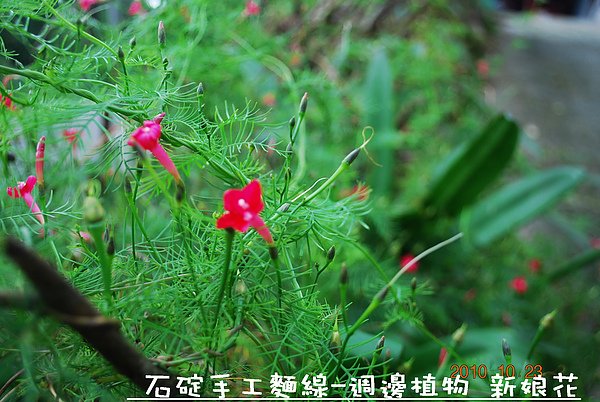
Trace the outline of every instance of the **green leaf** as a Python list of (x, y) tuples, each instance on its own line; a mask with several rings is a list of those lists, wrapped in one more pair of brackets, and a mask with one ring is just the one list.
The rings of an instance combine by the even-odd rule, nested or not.
[(509, 162), (515, 150), (518, 141), (519, 129), (515, 123), (501, 114), (491, 121), (485, 129), (465, 145), (461, 146), (444, 161), (439, 173), (433, 180), (433, 185), (425, 197), (424, 202), (425, 208), (433, 208), (435, 213), (444, 213), (452, 216), (457, 214), (465, 207), (473, 203), (478, 195), (499, 176)]
[(389, 145), (395, 135), (394, 126), (393, 95), (393, 79), (389, 61), (384, 48), (377, 48), (368, 66), (364, 91), (365, 97), (364, 101), (365, 109), (364, 121), (366, 125), (372, 126), (375, 132), (371, 148), (375, 160), (382, 166), (373, 171), (369, 180), (374, 191), (384, 195), (389, 194), (393, 182), (394, 164), (394, 148)]
[(558, 202), (583, 179), (585, 174), (583, 170), (575, 167), (559, 167), (534, 174), (504, 187), (480, 202), (464, 215), (463, 223), (466, 236), (475, 246), (484, 246), (524, 224), (546, 211)]
[(600, 260), (600, 249), (589, 249), (574, 257), (556, 268), (548, 277), (549, 281), (554, 282), (560, 280), (569, 275), (576, 273), (582, 269), (592, 265), (596, 261)]

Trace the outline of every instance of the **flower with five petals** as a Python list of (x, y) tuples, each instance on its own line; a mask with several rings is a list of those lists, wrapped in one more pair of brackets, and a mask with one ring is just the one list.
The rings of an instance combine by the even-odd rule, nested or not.
[(230, 228), (245, 233), (251, 226), (260, 234), (270, 246), (274, 244), (272, 236), (267, 226), (259, 214), (264, 208), (261, 185), (259, 181), (255, 179), (242, 189), (231, 189), (224, 192), (224, 206), (226, 211), (216, 222), (217, 228), (222, 229)]

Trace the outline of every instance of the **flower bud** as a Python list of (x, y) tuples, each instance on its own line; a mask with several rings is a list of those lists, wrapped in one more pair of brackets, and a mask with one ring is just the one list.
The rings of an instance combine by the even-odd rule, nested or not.
[(85, 198), (83, 206), (83, 217), (86, 222), (91, 224), (101, 222), (104, 218), (105, 212), (99, 200), (95, 197), (89, 196)]
[(512, 356), (511, 349), (506, 339), (502, 339), (502, 348), (503, 354), (505, 358), (509, 358)]
[(411, 281), (411, 289), (413, 293), (416, 291), (417, 285), (417, 278), (415, 277), (413, 277)]
[(158, 29), (158, 42), (160, 49), (164, 49), (166, 45), (166, 36), (164, 24), (162, 20), (159, 22)]
[(335, 256), (336, 251), (335, 246), (331, 246), (327, 253), (327, 259), (329, 262), (333, 261), (333, 260)]
[(302, 116), (306, 113), (308, 100), (308, 94), (309, 93), (305, 92), (301, 100), (300, 107), (300, 115)]
[(243, 295), (247, 293), (248, 291), (248, 289), (244, 281), (241, 278), (236, 281), (234, 289), (236, 295)]
[(540, 327), (541, 329), (545, 329), (551, 326), (554, 320), (557, 311), (553, 309), (553, 311), (545, 315), (540, 321)]
[(289, 124), (290, 128), (294, 128), (296, 124), (296, 119), (294, 116), (290, 119)]
[(35, 166), (37, 182), (38, 186), (43, 190), (44, 184), (44, 173), (45, 151), (45, 143), (46, 137), (42, 136), (39, 141), (36, 148), (36, 157)]
[(376, 351), (380, 353), (382, 350), (385, 344), (385, 336), (382, 336), (379, 340), (376, 347)]
[(121, 46), (119, 46), (118, 51), (118, 58), (120, 62), (124, 64), (125, 55), (123, 50)]
[(136, 46), (137, 42), (135, 36), (131, 38), (129, 42), (130, 50), (133, 50)]
[(356, 159), (360, 152), (361, 148), (357, 148), (352, 151), (344, 158), (343, 163), (346, 163), (347, 165), (351, 165), (355, 159)]
[(204, 89), (203, 84), (201, 81), (198, 85), (197, 90), (197, 95), (199, 96), (203, 96), (204, 94)]
[(283, 213), (288, 211), (290, 206), (290, 204), (289, 203), (285, 203), (281, 205), (281, 206), (278, 210), (278, 212), (282, 212)]
[(337, 329), (333, 331), (331, 339), (331, 345), (334, 346), (340, 346), (341, 344), (341, 337), (340, 333)]
[(463, 341), (467, 326), (465, 323), (454, 332), (452, 336), (452, 340), (455, 346), (459, 344)]

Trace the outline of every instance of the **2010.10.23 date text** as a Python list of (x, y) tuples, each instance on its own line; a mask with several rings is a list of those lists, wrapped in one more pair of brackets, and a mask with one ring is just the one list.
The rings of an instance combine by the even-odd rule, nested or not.
[[(478, 379), (476, 378), (486, 379), (488, 376), (488, 370), (487, 366), (483, 364), (477, 365), (474, 364), (470, 366), (465, 364), (460, 365), (456, 364), (452, 364), (450, 367), (451, 372), (450, 377), (452, 378), (459, 377), (463, 379), (469, 378)], [(540, 376), (542, 376), (543, 370), (541, 365), (537, 364), (536, 365), (528, 364), (525, 367), (525, 374), (524, 378), (529, 379)], [(510, 364), (506, 365), (500, 365), (497, 369), (499, 373), (502, 377), (516, 377), (517, 372), (514, 365)]]

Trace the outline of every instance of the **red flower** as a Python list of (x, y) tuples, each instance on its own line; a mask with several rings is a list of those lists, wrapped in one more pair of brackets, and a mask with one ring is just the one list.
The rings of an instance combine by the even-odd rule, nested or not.
[[(400, 267), (402, 268), (409, 264), (414, 258), (413, 254), (407, 253), (402, 256), (400, 260)], [(406, 271), (408, 273), (414, 272), (418, 271), (419, 267), (419, 262), (417, 261), (409, 267)]]
[(259, 214), (264, 208), (262, 197), (261, 183), (255, 179), (242, 189), (231, 189), (224, 192), (224, 205), (226, 212), (217, 220), (216, 224), (217, 228), (221, 229), (232, 228), (244, 233), (252, 226), (266, 242), (270, 245), (274, 244), (272, 236), (268, 228)]
[(0, 105), (3, 105), (9, 110), (15, 111), (15, 107), (12, 103), (12, 99), (9, 97), (8, 96), (4, 97), (2, 96), (4, 95), (0, 94)]
[(276, 103), (276, 98), (274, 93), (272, 92), (267, 92), (262, 98), (262, 103), (266, 106), (270, 107), (274, 107)]
[(247, 17), (249, 16), (258, 15), (260, 12), (260, 6), (255, 2), (256, 1), (250, 0), (246, 2), (246, 4), (245, 8), (243, 12), (243, 15)]
[(79, 0), (79, 5), (83, 11), (89, 11), (93, 5), (94, 6), (97, 2), (98, 4), (98, 0)]
[(529, 267), (532, 273), (537, 273), (541, 270), (542, 264), (540, 260), (536, 259), (533, 259), (529, 261)]
[(177, 169), (165, 150), (159, 142), (162, 132), (161, 123), (166, 113), (161, 113), (155, 117), (150, 121), (144, 121), (143, 126), (136, 129), (132, 134), (128, 141), (128, 145), (133, 146), (139, 145), (142, 148), (151, 152), (169, 173), (174, 177), (177, 182), (181, 184), (182, 180)]
[(37, 181), (42, 188), (44, 185), (44, 175), (43, 171), (44, 169), (45, 147), (45, 141), (46, 137), (42, 136), (39, 141), (36, 148), (36, 158), (35, 165), (36, 175)]
[(44, 237), (44, 231), (43, 226), (45, 223), (44, 218), (42, 214), (40, 209), (33, 198), (31, 194), (35, 186), (37, 180), (35, 176), (29, 176), (25, 182), (18, 182), (16, 187), (7, 187), (7, 193), (10, 197), (15, 198), (23, 198), (23, 199), (30, 209), (34, 216), (40, 223), (42, 225), (42, 229), (40, 231), (40, 236)]
[(71, 144), (72, 144), (74, 148), (76, 146), (75, 142), (77, 139), (79, 131), (74, 128), (70, 128), (63, 131), (63, 136), (67, 142)]
[(87, 243), (92, 243), (93, 240), (90, 233), (85, 231), (79, 231), (78, 234), (81, 239)]
[(137, 0), (134, 0), (130, 5), (128, 9), (128, 13), (130, 16), (134, 16), (138, 14), (143, 10), (141, 1)]
[(447, 358), (448, 352), (447, 354), (447, 349), (443, 347), (444, 348), (441, 348), (438, 361), (438, 367), (441, 367), (445, 362)]
[(353, 185), (352, 189), (347, 189), (342, 191), (341, 194), (344, 197), (348, 197), (356, 194), (356, 198), (360, 201), (364, 201), (364, 200), (368, 199), (370, 191), (369, 187), (364, 185), (358, 184), (354, 186)]
[(481, 59), (477, 61), (477, 71), (481, 78), (486, 78), (488, 77), (490, 68), (489, 69), (489, 64), (486, 60), (482, 59)]
[(528, 289), (528, 284), (524, 276), (517, 276), (519, 277), (515, 277), (511, 282), (510, 285), (515, 292), (519, 294), (524, 294)]

